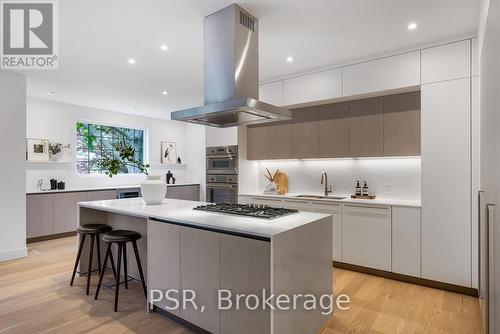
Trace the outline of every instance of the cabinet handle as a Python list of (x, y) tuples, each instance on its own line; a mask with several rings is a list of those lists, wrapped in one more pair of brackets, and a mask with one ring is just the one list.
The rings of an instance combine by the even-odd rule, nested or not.
[(480, 269), (478, 272), (478, 293), (480, 298), (482, 297), (481, 294), (482, 287), (481, 286), (482, 275), (481, 274), (481, 260), (482, 256), (481, 251), (481, 243), (480, 245), (481, 237), (481, 218), (482, 200), (481, 195), (485, 192), (483, 191), (478, 191), (478, 205), (477, 207), (478, 215), (477, 219), (478, 223), (478, 257), (479, 263), (478, 268)]
[(390, 208), (388, 207), (379, 206), (375, 206), (357, 205), (344, 205), (345, 207), (352, 208), (364, 208), (380, 210), (387, 210)]

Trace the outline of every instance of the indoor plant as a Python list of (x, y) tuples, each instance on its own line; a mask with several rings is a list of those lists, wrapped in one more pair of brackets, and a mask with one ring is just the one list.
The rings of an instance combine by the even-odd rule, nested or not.
[(49, 142), (48, 148), (50, 159), (53, 161), (58, 161), (60, 157), (60, 153), (61, 153), (65, 150), (69, 150), (71, 146), (70, 144), (64, 145), (62, 143), (58, 142)]
[(151, 166), (149, 164), (145, 164), (140, 160), (135, 160), (135, 149), (129, 146), (118, 144), (114, 144), (114, 148), (118, 154), (118, 157), (111, 155), (107, 155), (98, 163), (99, 167), (105, 170), (106, 174), (110, 177), (118, 174), (122, 170), (127, 167), (133, 167), (138, 169), (142, 173), (146, 175), (147, 179), (141, 185), (141, 191), (143, 199), (147, 205), (157, 205), (162, 203), (166, 195), (167, 186), (165, 182), (161, 180), (161, 176), (149, 175), (148, 170)]

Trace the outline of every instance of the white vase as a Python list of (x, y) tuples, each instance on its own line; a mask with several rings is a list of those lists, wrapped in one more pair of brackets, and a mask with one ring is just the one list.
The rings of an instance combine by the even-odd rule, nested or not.
[(161, 181), (161, 176), (148, 175), (146, 180), (141, 185), (141, 191), (144, 202), (148, 205), (157, 205), (161, 204), (165, 198), (167, 189), (167, 185), (162, 179)]

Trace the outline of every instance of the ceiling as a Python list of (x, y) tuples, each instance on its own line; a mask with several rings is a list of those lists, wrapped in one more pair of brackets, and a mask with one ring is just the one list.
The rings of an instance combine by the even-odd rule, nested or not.
[[(51, 70), (26, 72), (28, 79), (28, 95), (32, 97), (153, 117), (168, 118), (171, 111), (199, 105), (203, 103), (203, 17), (232, 3), (228, 0), (62, 0), (60, 4), (60, 47), (59, 70)], [(268, 0), (240, 0), (239, 4), (259, 19), (260, 29), (260, 80), (264, 81), (337, 63), (435, 41), (462, 36), (477, 31), (480, 1), (474, 0)], [(409, 22), (417, 22), (418, 28), (412, 31), (407, 29)], [(132, 66), (126, 61), (133, 57), (137, 62)], [(168, 44), (168, 51), (160, 50), (161, 44)], [(286, 62), (287, 56), (293, 56), (293, 63)], [(49, 90), (56, 95), (48, 95)], [(169, 95), (161, 95), (166, 90)]]

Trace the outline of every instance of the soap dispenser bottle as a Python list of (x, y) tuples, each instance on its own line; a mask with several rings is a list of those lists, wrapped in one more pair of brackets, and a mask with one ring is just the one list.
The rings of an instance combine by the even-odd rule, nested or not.
[(360, 182), (359, 180), (356, 181), (355, 194), (356, 196), (360, 196), (362, 195), (362, 191), (361, 187)]
[(363, 185), (362, 192), (362, 196), (369, 196), (369, 189), (367, 183), (367, 181), (362, 182), (364, 183)]

